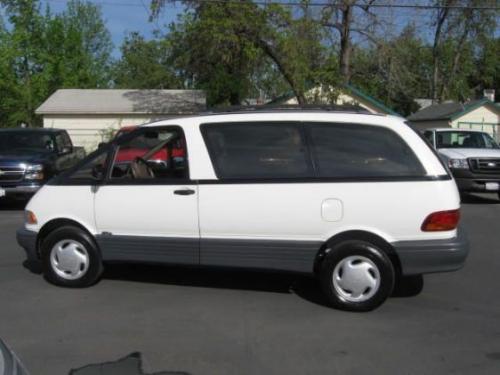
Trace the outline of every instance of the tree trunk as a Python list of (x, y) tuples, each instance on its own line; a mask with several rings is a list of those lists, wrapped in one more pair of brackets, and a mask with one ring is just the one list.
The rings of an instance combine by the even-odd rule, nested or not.
[(468, 12), (464, 14), (465, 18), (465, 23), (463, 31), (459, 39), (455, 50), (455, 54), (453, 60), (452, 68), (451, 69), (450, 74), (447, 80), (443, 82), (442, 90), (440, 96), (445, 99), (449, 92), (450, 85), (451, 85), (457, 73), (463, 49), (471, 28), (472, 16), (473, 15)]
[[(433, 48), (432, 49), (433, 69), (431, 89), (431, 98), (433, 103), (436, 103), (438, 101), (438, 97), (439, 73), (440, 44), (441, 37), (442, 31), (443, 26), (447, 18), (449, 12), (449, 8), (442, 8), (438, 10), (436, 22), (436, 28), (434, 36)], [(445, 7), (453, 4), (453, 0), (448, 0), (444, 2)]]
[(262, 49), (267, 56), (272, 59), (283, 76), (291, 88), (298, 101), (298, 104), (303, 105), (307, 103), (304, 92), (299, 87), (293, 78), (292, 74), (289, 72), (284, 63), (278, 55), (268, 43), (263, 40), (259, 39), (257, 41), (258, 46)]
[(340, 56), (339, 60), (340, 66), (340, 71), (342, 79), (345, 83), (349, 83), (351, 76), (350, 63), (351, 59), (352, 49), (350, 38), (350, 32), (352, 20), (352, 15), (353, 7), (347, 2), (343, 7), (342, 12), (342, 16), (340, 34)]

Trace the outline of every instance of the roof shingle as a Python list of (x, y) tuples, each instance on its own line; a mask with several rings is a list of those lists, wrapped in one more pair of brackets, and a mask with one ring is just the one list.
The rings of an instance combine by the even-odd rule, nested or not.
[(37, 114), (156, 114), (190, 114), (206, 110), (206, 96), (203, 90), (131, 90), (99, 89), (60, 89), (53, 94), (36, 110)]

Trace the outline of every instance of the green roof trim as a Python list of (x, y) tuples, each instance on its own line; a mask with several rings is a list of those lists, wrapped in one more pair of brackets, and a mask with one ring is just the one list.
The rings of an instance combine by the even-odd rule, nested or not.
[(500, 111), (500, 106), (491, 101), (487, 98), (483, 98), (483, 99), (470, 104), (464, 106), (463, 110), (455, 113), (450, 116), (450, 120), (453, 121), (474, 110), (483, 106), (484, 105), (491, 105), (495, 108)]
[(377, 100), (363, 92), (359, 89), (355, 87), (350, 84), (345, 84), (344, 87), (351, 91), (354, 94), (365, 100), (379, 109), (387, 113), (395, 116), (402, 117), (401, 115)]
[(292, 90), (291, 90), (286, 93), (279, 96), (266, 103), (267, 104), (278, 104), (281, 102), (283, 102), (291, 99), (295, 97), (295, 95)]
[[(393, 110), (374, 98), (363, 92), (359, 89), (355, 87), (350, 84), (345, 84), (342, 86), (353, 94), (366, 101), (373, 105), (375, 107), (388, 114), (400, 117), (402, 117), (401, 115)], [(295, 97), (295, 95), (292, 90), (291, 90), (286, 93), (268, 102), (267, 104), (277, 104), (281, 102), (289, 100)], [(307, 91), (312, 89), (315, 87), (311, 84), (307, 89)]]

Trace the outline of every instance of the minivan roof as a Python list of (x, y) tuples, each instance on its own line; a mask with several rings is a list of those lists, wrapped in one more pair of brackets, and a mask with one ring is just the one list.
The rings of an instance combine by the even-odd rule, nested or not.
[(232, 113), (236, 114), (243, 113), (264, 113), (287, 112), (328, 112), (351, 113), (355, 113), (376, 115), (380, 115), (384, 116), (386, 114), (375, 114), (358, 105), (326, 105), (316, 104), (294, 105), (289, 105), (283, 104), (281, 105), (267, 105), (245, 106), (234, 106), (215, 108), (200, 114), (200, 116), (206, 115), (217, 114)]

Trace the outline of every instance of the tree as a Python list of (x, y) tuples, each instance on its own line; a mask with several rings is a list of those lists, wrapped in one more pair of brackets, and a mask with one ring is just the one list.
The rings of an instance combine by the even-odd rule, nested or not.
[(259, 53), (254, 42), (246, 32), (246, 27), (249, 22), (260, 22), (249, 10), (254, 7), (251, 3), (225, 4), (204, 2), (199, 4), (193, 5), (193, 9), (181, 17), (178, 23), (171, 25), (168, 41), (172, 49), (172, 62), (175, 68), (179, 72), (188, 86), (207, 90), (207, 100), (209, 105), (225, 104), (238, 105), (247, 95), (251, 86), (251, 78)]
[(147, 41), (138, 32), (133, 32), (128, 35), (120, 48), (122, 57), (115, 65), (113, 74), (115, 86), (119, 88), (146, 89), (176, 89), (183, 88), (183, 82), (173, 67), (171, 52), (171, 47), (169, 41), (157, 34), (155, 39)]
[(60, 15), (66, 34), (66, 47), (68, 51), (67, 57), (72, 59), (71, 49), (74, 48), (78, 51), (74, 55), (73, 64), (77, 64), (79, 69), (85, 71), (76, 83), (82, 87), (107, 87), (109, 84), (109, 77), (111, 65), (111, 53), (113, 46), (110, 33), (105, 24), (100, 7), (92, 3), (78, 0), (70, 0), (67, 4), (67, 10)]
[(71, 87), (85, 88), (90, 87), (106, 87), (109, 83), (109, 74), (111, 43), (109, 33), (105, 28), (99, 8), (92, 4), (73, 0), (69, 2), (67, 10), (59, 15), (52, 15), (49, 8), (42, 15), (38, 0), (5, 0), (4, 4), (10, 27), (2, 29), (0, 37), (2, 41), (0, 67), (2, 74), (2, 85), (9, 87), (9, 97), (7, 101), (9, 108), (7, 114), (2, 116), (5, 122), (1, 125), (13, 126), (25, 123), (31, 126), (40, 125), (40, 120), (34, 113), (35, 109), (51, 94), (58, 88)]
[[(238, 2), (209, 2), (183, 1), (189, 11), (178, 23), (171, 26), (170, 34), (176, 65), (192, 85), (208, 90), (208, 104), (218, 104), (222, 103), (239, 104), (258, 84), (257, 72), (279, 72), (283, 79), (288, 84), (300, 103), (306, 103), (305, 92), (309, 83), (313, 81), (324, 57), (324, 49), (321, 43), (322, 37), (320, 29), (311, 19), (306, 2), (302, 8), (302, 16), (297, 17), (290, 7), (274, 4), (261, 7), (249, 0)], [(156, 18), (166, 1), (152, 1), (153, 13)]]
[(17, 82), (15, 77), (12, 73), (15, 67), (15, 55), (10, 35), (7, 31), (4, 25), (3, 19), (0, 16), (0, 127), (16, 123), (18, 121), (16, 109), (21, 96), (19, 91), (20, 87)]

